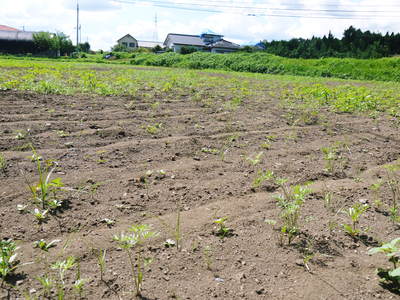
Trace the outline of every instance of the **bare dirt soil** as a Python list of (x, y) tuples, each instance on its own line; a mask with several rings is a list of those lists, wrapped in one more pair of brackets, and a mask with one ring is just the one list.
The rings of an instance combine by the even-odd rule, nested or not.
[[(0, 238), (11, 238), (18, 241), (20, 262), (29, 264), (20, 266), (12, 280), (16, 288), (2, 287), (0, 299), (18, 299), (25, 292), (41, 299), (41, 289), (36, 277), (53, 271), (48, 267), (51, 262), (73, 255), (79, 260), (82, 278), (88, 279), (83, 296), (88, 299), (133, 299), (133, 285), (126, 256), (112, 240), (113, 235), (127, 230), (131, 224), (151, 224), (160, 234), (146, 245), (146, 254), (154, 259), (144, 276), (143, 299), (398, 299), (398, 295), (379, 285), (376, 268), (389, 266), (384, 256), (368, 256), (367, 249), (399, 236), (398, 227), (391, 222), (387, 212), (391, 197), (388, 187), (382, 186), (381, 196), (383, 207), (374, 207), (370, 185), (386, 177), (383, 165), (393, 162), (400, 157), (400, 131), (388, 117), (371, 118), (357, 115), (325, 113), (324, 118), (311, 125), (288, 125), (284, 110), (275, 98), (261, 102), (243, 103), (235, 112), (222, 110), (220, 105), (191, 101), (182, 96), (175, 99), (152, 99), (161, 102), (159, 106), (122, 97), (42, 95), (26, 92), (0, 91), (0, 150), (8, 161), (6, 169), (0, 172)], [(311, 180), (313, 193), (309, 195), (302, 209), (301, 234), (289, 245), (279, 245), (279, 233), (265, 219), (279, 220), (279, 209), (273, 196), (280, 191), (276, 185), (266, 181), (258, 188), (252, 188), (252, 183), (259, 169), (267, 169), (295, 184), (303, 184)], [(16, 208), (18, 204), (29, 204), (31, 197), (26, 181), (33, 183), (38, 179), (28, 143), (33, 144), (40, 157), (57, 161), (58, 165), (53, 177), (61, 177), (67, 189), (60, 195), (65, 202), (61, 211), (40, 227), (30, 212), (20, 213)], [(372, 206), (360, 219), (363, 237), (355, 240), (344, 233), (341, 224), (349, 222), (347, 216), (339, 210), (358, 202)], [(323, 170), (326, 165), (320, 148), (333, 145), (341, 141), (339, 168), (333, 175)], [(166, 224), (175, 225), (178, 203), (181, 207), (182, 251), (165, 247), (164, 241), (172, 237)], [(233, 235), (222, 239), (214, 234), (216, 229), (213, 219), (227, 217), (226, 225), (233, 229)], [(44, 257), (41, 250), (32, 248), (33, 242), (41, 239), (62, 241)], [(105, 280), (101, 281), (94, 249), (107, 249)], [(261, 152), (262, 161), (253, 167), (246, 158)], [(332, 201), (327, 208), (323, 198), (327, 191), (333, 193)], [(148, 170), (153, 170), (147, 189), (142, 179)], [(106, 218), (116, 221), (111, 227), (102, 221)], [(72, 291), (68, 291), (66, 299), (74, 299)], [(146, 129), (150, 125), (157, 129), (151, 133)], [(19, 131), (23, 137), (15, 138)], [(311, 254), (311, 261), (304, 260)]]

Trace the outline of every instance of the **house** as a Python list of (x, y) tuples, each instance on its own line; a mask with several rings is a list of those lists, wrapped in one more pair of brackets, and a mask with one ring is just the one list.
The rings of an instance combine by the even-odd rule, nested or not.
[(169, 33), (166, 38), (164, 42), (164, 46), (171, 49), (175, 52), (180, 52), (182, 47), (192, 47), (200, 51), (207, 51), (215, 53), (226, 53), (233, 52), (237, 51), (241, 46), (223, 39), (223, 35), (220, 35), (212, 33), (204, 33), (200, 35), (193, 35), (181, 34)]
[(138, 41), (133, 37), (129, 34), (126, 35), (118, 40), (117, 43), (122, 46), (124, 46), (128, 49), (130, 50), (134, 50), (134, 49), (138, 48)]
[(162, 42), (148, 41), (140, 41), (136, 39), (129, 34), (128, 34), (118, 40), (117, 43), (120, 45), (124, 46), (129, 50), (133, 50), (138, 48), (142, 48), (151, 49), (157, 46), (157, 45), (163, 48), (163, 44)]
[(34, 40), (33, 36), (35, 32), (27, 31), (21, 31), (17, 29), (4, 25), (0, 25), (0, 52), (7, 53), (12, 53), (16, 54), (23, 53), (31, 53), (35, 52)]

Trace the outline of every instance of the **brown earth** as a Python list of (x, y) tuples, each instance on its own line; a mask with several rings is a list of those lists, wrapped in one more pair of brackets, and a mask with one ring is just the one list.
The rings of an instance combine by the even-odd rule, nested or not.
[[(375, 208), (369, 185), (386, 176), (382, 166), (400, 158), (400, 131), (389, 118), (383, 116), (375, 120), (364, 116), (323, 112), (323, 118), (311, 125), (288, 125), (284, 111), (273, 98), (262, 102), (244, 103), (234, 112), (223, 111), (218, 104), (211, 105), (182, 98), (177, 100), (157, 99), (162, 104), (153, 110), (149, 103), (132, 102), (126, 97), (74, 96), (40, 95), (26, 92), (2, 91), (0, 95), (0, 150), (8, 160), (8, 167), (0, 175), (0, 238), (12, 238), (18, 241), (21, 263), (31, 263), (21, 266), (11, 281), (17, 288), (2, 288), (0, 299), (17, 299), (24, 291), (40, 298), (41, 289), (35, 277), (50, 272), (48, 264), (72, 254), (79, 259), (82, 277), (87, 279), (85, 294), (86, 299), (132, 299), (133, 285), (126, 256), (111, 239), (113, 235), (125, 230), (132, 224), (150, 224), (161, 234), (146, 245), (146, 253), (155, 259), (145, 274), (143, 291), (144, 299), (394, 299), (399, 296), (379, 285), (376, 268), (389, 266), (384, 256), (368, 256), (367, 250), (381, 241), (388, 241), (398, 236), (398, 228), (392, 224), (387, 215), (390, 193), (385, 185), (382, 190), (383, 208)], [(273, 197), (278, 191), (275, 185), (267, 182), (257, 189), (250, 188), (257, 169), (272, 169), (277, 175), (288, 178), (293, 185), (312, 181), (313, 194), (309, 195), (302, 210), (301, 233), (291, 245), (279, 246), (277, 232), (263, 220), (278, 219), (279, 210)], [(54, 159), (59, 165), (53, 177), (61, 177), (66, 187), (62, 195), (66, 203), (61, 211), (40, 228), (30, 213), (18, 213), (17, 204), (29, 204), (31, 196), (24, 178), (32, 184), (38, 178), (31, 159), (30, 141), (43, 159)], [(360, 201), (372, 206), (361, 218), (360, 225), (365, 234), (363, 239), (354, 240), (344, 233), (340, 224), (349, 221), (340, 210)], [(172, 237), (166, 224), (175, 224), (177, 202), (182, 206), (182, 251), (164, 247), (164, 240)], [(340, 166), (334, 175), (324, 171), (325, 162), (320, 148), (342, 141)], [(213, 220), (219, 217), (228, 217), (227, 225), (234, 230), (232, 236), (222, 239), (214, 234)], [(107, 267), (104, 282), (100, 280), (99, 270), (93, 249), (107, 249)], [(63, 241), (50, 251), (46, 258), (31, 243), (40, 239)], [(245, 158), (262, 152), (262, 163), (252, 167)], [(325, 191), (333, 192), (333, 201), (330, 208), (325, 207), (323, 197)], [(141, 181), (147, 170), (153, 170), (148, 191)], [(161, 123), (161, 129), (153, 135), (146, 131), (146, 126)], [(116, 220), (115, 225), (109, 227), (103, 222), (104, 218)], [(209, 153), (214, 149), (226, 151), (224, 159), (218, 153)], [(314, 257), (305, 265), (303, 258), (312, 252)], [(27, 135), (21, 139), (14, 138), (19, 130)], [(165, 170), (165, 175), (155, 175), (158, 170)], [(70, 290), (66, 299), (74, 299)], [(266, 141), (269, 146), (260, 147)]]

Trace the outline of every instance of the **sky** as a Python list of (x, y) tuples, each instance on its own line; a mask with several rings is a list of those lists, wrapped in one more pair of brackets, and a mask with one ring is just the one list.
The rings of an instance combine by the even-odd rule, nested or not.
[[(400, 32), (400, 4), (398, 0), (266, 0), (98, 0), (79, 0), (81, 31), (81, 41), (90, 43), (93, 50), (109, 50), (119, 38), (129, 33), (138, 40), (154, 41), (156, 31), (159, 41), (164, 41), (167, 33), (199, 34), (205, 31), (211, 31), (224, 35), (227, 40), (241, 44), (254, 44), (261, 40), (289, 39), (296, 37), (309, 38), (313, 36), (322, 36), (330, 31), (337, 37), (341, 37), (344, 30), (350, 26), (377, 32)], [(0, 24), (30, 31), (64, 32), (76, 43), (76, 0), (1, 0)], [(203, 11), (169, 8), (172, 6), (183, 8), (195, 8)], [(286, 17), (289, 15), (309, 16), (309, 18)], [(332, 16), (344, 16), (348, 19), (333, 19)], [(157, 13), (157, 31), (154, 20)], [(302, 10), (290, 10), (294, 8)]]

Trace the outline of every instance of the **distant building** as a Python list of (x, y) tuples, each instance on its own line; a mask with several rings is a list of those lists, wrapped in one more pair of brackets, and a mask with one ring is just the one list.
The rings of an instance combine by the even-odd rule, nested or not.
[(35, 32), (27, 31), (21, 31), (17, 29), (4, 25), (0, 25), (0, 52), (17, 54), (20, 53), (33, 53), (35, 50), (34, 44), (34, 40), (33, 36)]
[(118, 40), (117, 43), (122, 46), (124, 46), (128, 49), (130, 50), (134, 50), (134, 49), (138, 48), (138, 41), (133, 37), (129, 34), (126, 35)]
[(129, 34), (128, 34), (118, 40), (117, 43), (120, 45), (124, 46), (129, 50), (134, 50), (138, 48), (142, 48), (151, 49), (157, 46), (157, 45), (163, 48), (163, 44), (162, 42), (148, 41), (140, 41), (136, 39)]
[(182, 47), (191, 47), (195, 48), (199, 51), (207, 51), (215, 53), (226, 53), (233, 52), (237, 51), (241, 46), (223, 39), (223, 35), (221, 35), (210, 33), (204, 33), (200, 35), (193, 35), (181, 34), (169, 33), (166, 38), (164, 42), (164, 46), (171, 49), (175, 52), (180, 52)]
[(138, 41), (138, 47), (141, 48), (151, 49), (157, 46), (160, 46), (161, 48), (165, 47), (163, 46), (163, 42), (147, 41)]

